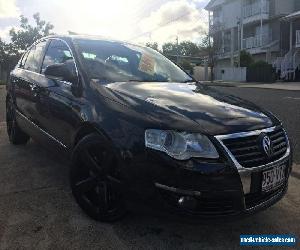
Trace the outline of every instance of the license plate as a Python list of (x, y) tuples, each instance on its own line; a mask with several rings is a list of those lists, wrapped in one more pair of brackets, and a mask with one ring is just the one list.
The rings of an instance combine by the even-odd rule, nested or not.
[(279, 186), (285, 181), (285, 166), (280, 166), (276, 167), (273, 167), (275, 168), (263, 172), (262, 185), (262, 190), (263, 192), (267, 192), (270, 191)]

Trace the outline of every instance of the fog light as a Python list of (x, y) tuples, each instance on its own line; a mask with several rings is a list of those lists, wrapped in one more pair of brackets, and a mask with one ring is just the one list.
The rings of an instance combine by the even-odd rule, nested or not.
[(197, 200), (195, 198), (188, 196), (183, 196), (178, 199), (178, 205), (183, 208), (185, 209), (194, 210), (196, 209), (197, 204)]

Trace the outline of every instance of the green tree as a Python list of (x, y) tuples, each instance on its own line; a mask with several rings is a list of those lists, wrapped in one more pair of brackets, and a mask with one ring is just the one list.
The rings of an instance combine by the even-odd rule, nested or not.
[(3, 42), (0, 37), (0, 64), (1, 68), (7, 71), (11, 70), (17, 62), (24, 51), (33, 43), (37, 40), (43, 37), (51, 34), (51, 30), (55, 27), (51, 23), (41, 20), (39, 13), (33, 15), (34, 22), (35, 20), (34, 25), (30, 25), (28, 18), (24, 17), (25, 16), (20, 16), (20, 29), (16, 30), (15, 28), (12, 28), (9, 33), (10, 37), (10, 43)]
[(5, 58), (6, 45), (1, 39), (0, 37), (0, 64), (1, 66), (4, 62)]
[(244, 50), (240, 52), (240, 63), (241, 67), (248, 67), (254, 63), (254, 60), (251, 54), (246, 51), (245, 52)]
[(193, 66), (190, 62), (186, 60), (183, 60), (179, 62), (179, 65), (186, 71), (191, 74), (193, 74)]
[(178, 53), (179, 55), (179, 50), (177, 45), (176, 43), (166, 42), (168, 43), (164, 43), (162, 46), (162, 51), (164, 55), (176, 55)]
[(163, 54), (168, 55), (177, 55), (177, 54), (181, 56), (198, 56), (200, 51), (200, 49), (198, 45), (197, 44), (190, 41), (184, 41), (178, 44), (169, 42), (168, 43), (164, 43), (162, 47), (163, 53)]
[(200, 50), (198, 45), (190, 41), (184, 41), (179, 44), (179, 49), (180, 55), (189, 56), (195, 56), (199, 55)]
[(211, 50), (213, 49), (213, 45), (212, 41), (209, 40), (209, 35), (205, 35), (207, 36), (203, 37), (199, 45), (201, 51), (203, 51), (207, 53), (208, 55), (210, 51)]
[(152, 42), (148, 42), (147, 41), (146, 46), (151, 48), (157, 51), (159, 51), (158, 47), (158, 43), (156, 42), (150, 43)]
[(33, 43), (37, 40), (45, 36), (47, 36), (51, 34), (51, 30), (55, 27), (50, 23), (40, 19), (40, 14), (36, 12), (33, 16), (34, 22), (35, 20), (35, 25), (33, 26), (29, 24), (29, 22), (28, 18), (27, 18), (22, 15), (20, 17), (20, 25), (21, 29), (16, 31), (13, 27), (10, 31), (11, 42), (14, 48), (15, 49), (19, 51), (23, 51), (25, 50)]
[(210, 34), (206, 34), (206, 35), (202, 40), (200, 43), (200, 49), (205, 56), (207, 57), (208, 61), (208, 65), (211, 69), (210, 72), (211, 81), (215, 80), (214, 79), (214, 69), (213, 71), (215, 64), (215, 53), (216, 51), (215, 44), (209, 35)]
[(4, 41), (0, 41), (0, 65), (2, 69), (7, 71), (8, 70), (15, 64), (16, 64), (20, 56), (19, 52), (15, 50), (12, 44), (3, 42)]

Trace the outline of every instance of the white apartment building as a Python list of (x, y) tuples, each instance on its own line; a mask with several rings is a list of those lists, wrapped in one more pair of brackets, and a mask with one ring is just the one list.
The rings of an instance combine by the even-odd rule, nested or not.
[(245, 50), (252, 54), (255, 61), (263, 60), (273, 64), (282, 75), (282, 78), (290, 79), (295, 77), (297, 68), (300, 64), (300, 40), (300, 0), (211, 0), (205, 8), (209, 13), (209, 32), (214, 42), (216, 67), (232, 67), (238, 65), (238, 56), (240, 50)]

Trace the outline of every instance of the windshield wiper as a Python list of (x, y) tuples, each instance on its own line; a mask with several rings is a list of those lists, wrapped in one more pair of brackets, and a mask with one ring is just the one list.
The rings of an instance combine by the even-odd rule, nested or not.
[(140, 80), (136, 79), (138, 80), (134, 79), (127, 80), (130, 82), (166, 82), (168, 81), (164, 81), (150, 80)]
[(132, 79), (127, 80), (130, 82), (146, 82), (146, 80)]
[(190, 80), (186, 80), (181, 83), (193, 83), (198, 82), (192, 79)]

